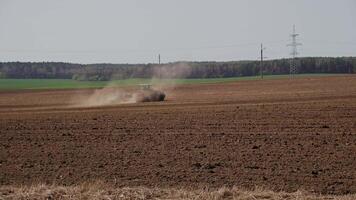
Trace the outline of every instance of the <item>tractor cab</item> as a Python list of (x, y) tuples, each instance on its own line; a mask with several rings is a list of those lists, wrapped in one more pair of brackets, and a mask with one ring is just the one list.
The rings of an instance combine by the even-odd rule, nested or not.
[(141, 90), (151, 90), (151, 86), (153, 85), (149, 84), (139, 84)]

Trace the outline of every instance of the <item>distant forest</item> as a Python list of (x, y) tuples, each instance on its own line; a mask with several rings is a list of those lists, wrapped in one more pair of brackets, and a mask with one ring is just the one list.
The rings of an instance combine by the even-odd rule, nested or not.
[[(229, 62), (182, 62), (163, 64), (160, 65), (156, 64), (79, 64), (55, 62), (4, 62), (0, 63), (0, 78), (30, 79), (28, 78), (59, 79), (92, 80), (108, 80), (117, 79), (140, 78), (150, 78), (154, 77), (167, 78), (209, 78), (232, 77), (253, 76), (260, 75), (261, 65), (260, 61), (233, 61)], [(297, 69), (298, 73), (356, 73), (356, 57), (305, 57), (297, 59)], [(289, 74), (290, 59), (279, 59), (264, 61), (263, 66), (264, 74), (269, 75)]]

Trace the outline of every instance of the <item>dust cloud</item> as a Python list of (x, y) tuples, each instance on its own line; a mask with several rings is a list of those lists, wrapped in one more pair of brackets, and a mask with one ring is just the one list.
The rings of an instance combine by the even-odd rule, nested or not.
[(136, 103), (137, 101), (137, 95), (138, 94), (127, 91), (125, 91), (119, 88), (110, 86), (106, 86), (105, 88), (99, 89), (94, 90), (92, 94), (89, 95), (85, 100), (83, 97), (77, 106), (84, 107), (102, 106), (111, 105), (121, 104)]
[(177, 84), (176, 79), (180, 78), (184, 78), (188, 77), (191, 73), (191, 68), (188, 64), (184, 63), (176, 63), (174, 64), (160, 65), (154, 66), (152, 70), (153, 74), (150, 80), (144, 83), (151, 86), (151, 88), (147, 90), (142, 90), (139, 85), (133, 86), (121, 87), (116, 84), (114, 80), (108, 83), (104, 88), (92, 90), (89, 90), (88, 93), (83, 94), (83, 93), (76, 95), (72, 100), (72, 105), (76, 107), (85, 107), (108, 106), (114, 105), (136, 103), (140, 102), (153, 101), (159, 101), (163, 100), (167, 96), (174, 96), (174, 89)]

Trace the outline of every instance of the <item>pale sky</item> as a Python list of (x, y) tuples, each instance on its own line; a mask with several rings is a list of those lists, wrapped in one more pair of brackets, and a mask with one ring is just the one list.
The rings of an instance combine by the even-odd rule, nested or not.
[(290, 40), (289, 35), (292, 31), (293, 23), (299, 35), (299, 41), (304, 44), (299, 48), (300, 56), (356, 56), (356, 0), (0, 0), (0, 62), (9, 61), (57, 61), (81, 63), (142, 63), (157, 62), (157, 55), (161, 54), (162, 62), (185, 61), (222, 61), (258, 59), (261, 41), (266, 46), (265, 55), (270, 59), (288, 57), (290, 50), (286, 45)]

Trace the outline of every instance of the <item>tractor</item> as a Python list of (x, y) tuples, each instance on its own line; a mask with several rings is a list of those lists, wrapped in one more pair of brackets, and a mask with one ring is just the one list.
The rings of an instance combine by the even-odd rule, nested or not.
[(165, 97), (166, 96), (164, 92), (152, 89), (151, 86), (153, 85), (149, 84), (140, 84), (140, 90), (136, 95), (137, 102), (147, 102), (160, 101), (164, 101)]

